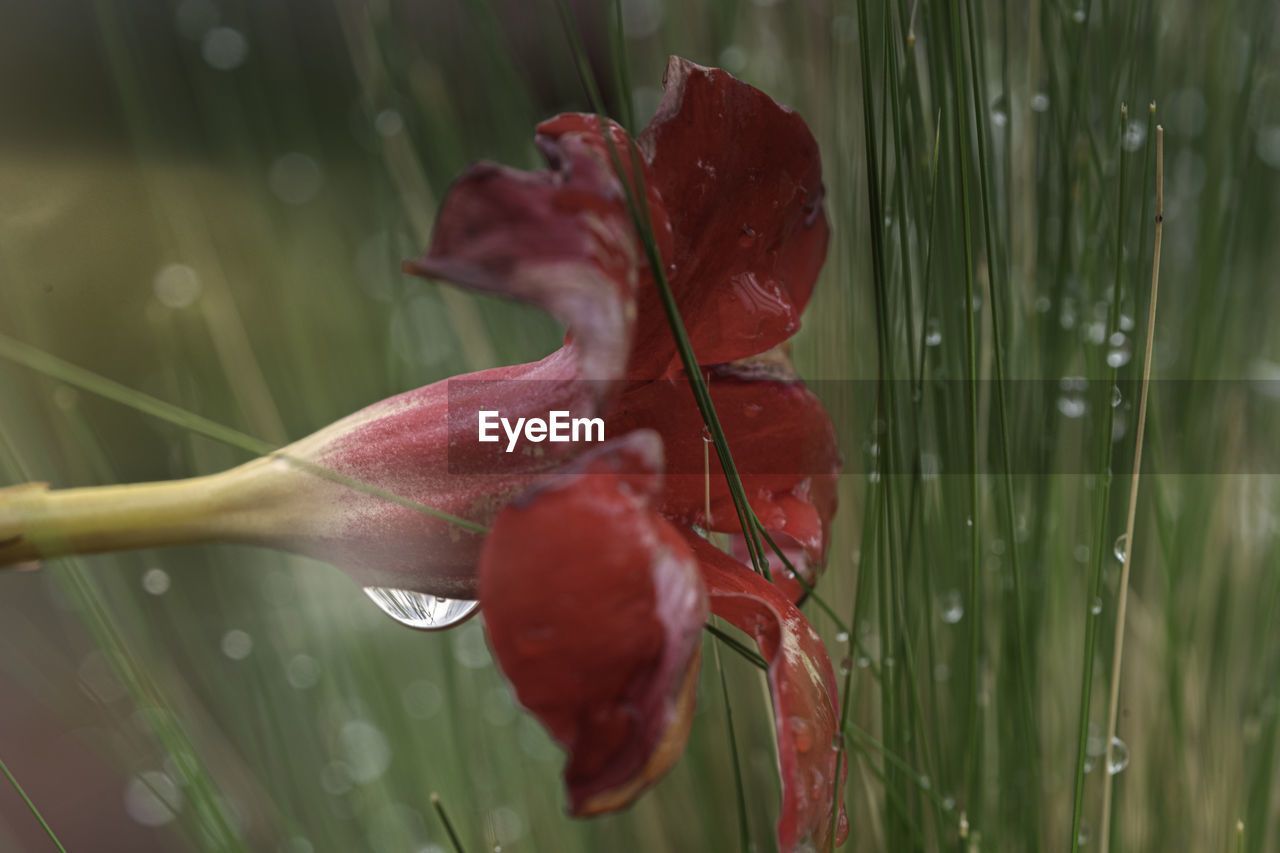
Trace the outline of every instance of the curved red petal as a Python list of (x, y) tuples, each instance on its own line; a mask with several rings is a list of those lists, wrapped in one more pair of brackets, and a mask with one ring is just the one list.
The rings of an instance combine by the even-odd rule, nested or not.
[(535, 714), (570, 755), (564, 773), (573, 814), (592, 814), (624, 807), (668, 770), (683, 750), (692, 716), (702, 627), (707, 615), (707, 599), (691, 551), (675, 528), (658, 517), (647, 505), (660, 484), (661, 444), (652, 432), (636, 432), (609, 443), (556, 476), (558, 481), (519, 498), (499, 515), (489, 535), (480, 561), (480, 600), (493, 653), (523, 706)]
[[(818, 147), (801, 116), (729, 74), (673, 56), (664, 77), (665, 94), (656, 116), (637, 141), (651, 164), (654, 181), (671, 219), (674, 238), (671, 284), (699, 361), (703, 364), (728, 362), (766, 351), (795, 333), (826, 254), (829, 232), (825, 213)], [(636, 349), (667, 360), (658, 367), (664, 371), (674, 360), (673, 344), (655, 292), (645, 288), (640, 295)]]
[(777, 829), (779, 848), (788, 853), (807, 841), (824, 851), (830, 843), (834, 805), (840, 803), (835, 823), (836, 843), (842, 843), (848, 833), (848, 822), (837, 786), (842, 786), (847, 770), (842, 747), (838, 749), (839, 716), (835, 676), (827, 651), (816, 631), (780, 590), (693, 533), (685, 535), (698, 560), (710, 599), (712, 612), (754, 638), (769, 665), (768, 678), (773, 701), (782, 785), (782, 801)]
[(551, 168), (530, 173), (487, 163), (473, 165), (454, 183), (440, 209), (431, 247), (422, 258), (405, 264), (407, 272), (441, 279), (542, 307), (567, 325), (578, 350), (583, 379), (610, 379), (621, 375), (629, 357), (640, 254), (622, 188), (606, 152), (601, 149), (598, 129), (595, 140), (583, 133), (566, 133), (556, 137), (540, 134), (537, 141)]
[[(750, 504), (767, 530), (781, 536), (779, 547), (791, 541), (805, 550), (809, 583), (816, 581), (814, 570), (823, 565), (837, 503), (837, 482), (842, 463), (832, 422), (820, 400), (799, 381), (780, 355), (769, 360), (716, 366), (707, 372), (709, 390)], [(711, 530), (741, 533), (738, 516), (716, 453), (704, 439), (704, 424), (686, 380), (632, 383), (622, 393), (608, 421), (615, 432), (647, 426), (661, 434), (668, 459), (661, 509), (664, 515)]]

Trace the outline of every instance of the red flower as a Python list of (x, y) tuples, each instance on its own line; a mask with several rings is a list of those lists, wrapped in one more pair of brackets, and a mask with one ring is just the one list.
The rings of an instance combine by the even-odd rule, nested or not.
[[(672, 59), (658, 115), (634, 143), (619, 126), (585, 115), (562, 115), (538, 126), (537, 141), (549, 169), (529, 173), (484, 163), (460, 176), (441, 208), (431, 249), (407, 270), (543, 307), (569, 327), (565, 346), (540, 361), (457, 377), (375, 404), (275, 454), (214, 477), (102, 494), (117, 507), (100, 517), (86, 512), (86, 495), (27, 488), (16, 511), (29, 532), (0, 542), (0, 563), (69, 550), (99, 550), (205, 539), (247, 541), (311, 554), (338, 565), (362, 586), (480, 601), (495, 658), (520, 698), (569, 753), (565, 777), (575, 815), (624, 807), (675, 763), (689, 734), (704, 622), (712, 612), (754, 637), (768, 663), (784, 795), (778, 831), (781, 849), (829, 841), (840, 763), (835, 681), (825, 648), (795, 605), (802, 585), (776, 571), (774, 585), (700, 537), (695, 528), (742, 535), (718, 458), (707, 450), (703, 427), (633, 224), (613, 157), (632, 180), (633, 157), (668, 278), (755, 515), (811, 583), (826, 556), (841, 458), (823, 405), (795, 378), (786, 355), (825, 255), (828, 238), (817, 146), (800, 116), (723, 72)], [(582, 454), (582, 444), (525, 444), (517, 454), (476, 440), (482, 408), (513, 420), (560, 410), (605, 418), (610, 441)], [(835, 822), (840, 839), (847, 831), (842, 808)], [(425, 515), (417, 502), (453, 517)], [(347, 477), (375, 487), (355, 490)]]
[[(541, 305), (568, 325), (566, 346), (542, 362), (452, 380), (452, 471), (475, 465), (505, 489), (532, 475), (538, 481), (498, 513), (481, 547), (478, 593), (495, 657), (525, 706), (538, 716), (570, 754), (565, 776), (574, 814), (590, 814), (625, 806), (675, 762), (687, 736), (693, 709), (701, 630), (709, 609), (754, 637), (770, 663), (784, 795), (778, 842), (789, 851), (807, 838), (825, 844), (832, 822), (838, 755), (835, 679), (824, 646), (793, 604), (803, 590), (791, 579), (775, 587), (695, 534), (692, 527), (741, 533), (719, 463), (706, 475), (702, 420), (687, 384), (655, 284), (637, 243), (612, 157), (618, 157), (629, 180), (638, 153), (648, 208), (668, 277), (754, 510), (767, 528), (797, 553), (810, 581), (825, 555), (840, 463), (830, 419), (816, 398), (799, 384), (780, 345), (795, 332), (825, 254), (828, 237), (817, 147), (800, 117), (727, 74), (673, 59), (657, 116), (634, 146), (619, 127), (585, 115), (562, 115), (539, 126), (537, 141), (551, 168), (534, 174), (481, 164), (460, 177), (442, 206), (432, 248), (406, 269)], [(545, 455), (516, 457), (475, 442), (477, 409), (485, 405), (515, 416), (557, 408), (605, 413), (610, 434), (623, 436), (567, 465), (547, 444)]]

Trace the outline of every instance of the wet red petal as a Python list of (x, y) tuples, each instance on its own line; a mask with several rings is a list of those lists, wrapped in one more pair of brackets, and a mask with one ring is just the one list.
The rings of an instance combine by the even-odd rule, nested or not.
[(421, 259), (405, 264), (406, 271), (448, 281), (543, 307), (567, 325), (578, 349), (583, 379), (610, 379), (622, 375), (629, 355), (640, 254), (623, 190), (597, 132), (594, 138), (582, 133), (565, 133), (557, 137), (540, 135), (537, 140), (551, 168), (531, 173), (490, 164), (475, 164), (453, 184), (440, 210), (430, 250)]
[[(824, 644), (803, 615), (777, 588), (695, 534), (685, 534), (698, 560), (710, 598), (712, 612), (754, 638), (769, 665), (769, 681), (774, 710), (782, 785), (782, 801), (777, 829), (780, 850), (790, 853), (807, 840), (823, 851), (829, 846), (837, 783), (842, 785), (847, 769), (842, 750), (836, 747), (839, 730), (839, 716), (835, 676)], [(849, 830), (842, 800), (836, 824), (836, 842), (842, 843)], [(839, 760), (840, 782), (835, 778)]]
[(480, 598), (495, 658), (513, 686), (521, 703), (538, 717), (570, 755), (564, 773), (573, 814), (593, 814), (623, 807), (670, 768), (684, 747), (693, 709), (701, 630), (707, 615), (706, 596), (688, 546), (674, 527), (657, 516), (647, 505), (660, 484), (661, 444), (652, 432), (629, 434), (582, 458), (553, 483), (518, 499), (499, 515), (488, 537), (480, 562)]
[[(823, 405), (779, 358), (772, 363), (721, 365), (707, 371), (709, 390), (749, 501), (767, 530), (777, 533), (804, 549), (810, 570), (822, 565), (836, 508), (836, 489), (841, 460), (832, 423)], [(629, 385), (620, 397), (608, 424), (615, 432), (644, 427), (655, 429), (662, 436), (668, 462), (662, 501), (664, 515), (715, 531), (741, 532), (738, 517), (714, 448), (705, 441), (703, 423), (687, 381), (657, 381)], [(706, 512), (708, 484), (710, 488), (710, 519)]]
[[(672, 57), (664, 79), (665, 96), (656, 116), (637, 141), (651, 164), (653, 179), (670, 216), (674, 239), (671, 284), (699, 360), (703, 364), (729, 362), (767, 350), (794, 334), (825, 256), (829, 231), (822, 204), (821, 166), (817, 144), (799, 115), (725, 72)], [(658, 376), (675, 362), (671, 336), (655, 292), (645, 288), (640, 295), (636, 350), (657, 360)]]

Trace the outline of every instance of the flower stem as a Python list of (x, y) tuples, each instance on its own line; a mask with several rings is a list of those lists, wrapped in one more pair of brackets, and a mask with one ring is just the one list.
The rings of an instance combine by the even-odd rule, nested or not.
[(56, 490), (51, 490), (43, 483), (30, 483), (0, 490), (0, 567), (75, 553), (90, 553), (208, 542), (228, 536), (236, 525), (228, 486), (231, 472), (175, 481)]

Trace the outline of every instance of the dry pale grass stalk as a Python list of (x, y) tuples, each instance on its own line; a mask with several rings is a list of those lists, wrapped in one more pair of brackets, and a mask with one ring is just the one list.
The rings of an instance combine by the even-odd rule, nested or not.
[(1102, 815), (1100, 826), (1100, 850), (1107, 853), (1109, 847), (1113, 776), (1110, 770), (1113, 760), (1113, 745), (1116, 733), (1130, 569), (1147, 408), (1157, 302), (1163, 219), (1163, 128), (1157, 124), (1155, 161), (1156, 175), (1156, 212), (1150, 300), (1134, 455), (1128, 504), (1120, 582), (1119, 586), (1107, 729)]

